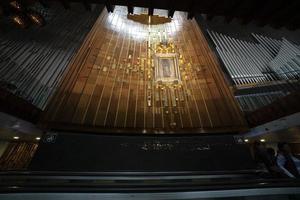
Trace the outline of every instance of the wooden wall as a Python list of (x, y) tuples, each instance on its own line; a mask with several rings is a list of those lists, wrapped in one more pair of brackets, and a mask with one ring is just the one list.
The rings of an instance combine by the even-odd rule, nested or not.
[[(169, 23), (148, 26), (128, 19), (126, 7), (116, 7), (115, 12), (108, 14), (105, 9), (84, 41), (80, 49), (70, 64), (58, 91), (46, 111), (43, 123), (46, 127), (59, 129), (80, 127), (84, 129), (111, 128), (126, 128), (160, 130), (170, 130), (195, 129), (199, 132), (235, 131), (244, 129), (246, 126), (242, 115), (224, 77), (214, 53), (209, 47), (205, 38), (195, 20), (187, 20), (185, 13), (176, 12), (173, 20)], [(180, 57), (180, 71), (183, 83), (179, 86), (170, 86), (162, 87), (157, 85), (153, 79), (153, 61), (152, 46), (148, 48), (149, 42), (157, 39), (154, 35), (148, 36), (149, 31), (154, 32), (167, 32), (168, 38), (173, 42)], [(142, 13), (147, 10), (137, 9), (134, 11)]]

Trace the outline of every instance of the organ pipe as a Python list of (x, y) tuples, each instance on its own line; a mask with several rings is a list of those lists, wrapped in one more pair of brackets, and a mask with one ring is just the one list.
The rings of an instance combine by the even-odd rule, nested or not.
[[(97, 18), (101, 10), (99, 7), (91, 12), (85, 12), (81, 13), (75, 12), (67, 12), (58, 4), (53, 4), (51, 16), (55, 16), (49, 19), (49, 24), (42, 29), (29, 29), (25, 32), (21, 32), (12, 30), (7, 32), (0, 32), (0, 79), (1, 83), (7, 83), (1, 85), (6, 87), (8, 85), (12, 87), (6, 88), (14, 94), (26, 100), (41, 109), (45, 108), (49, 99), (55, 91), (64, 72), (72, 56), (79, 47), (86, 34)], [(51, 33), (50, 37), (47, 33)]]
[(299, 91), (300, 87), (299, 83), (300, 73), (300, 50), (299, 45), (293, 44), (283, 37), (282, 40), (274, 39), (253, 33), (252, 35), (256, 42), (245, 41), (222, 34), (211, 30), (207, 30), (209, 36), (215, 45), (216, 50), (224, 64), (234, 84), (239, 88), (248, 87), (259, 88), (259, 92), (245, 95), (238, 95), (237, 99), (243, 110), (254, 110), (271, 103), (275, 100), (284, 96), (295, 90)]

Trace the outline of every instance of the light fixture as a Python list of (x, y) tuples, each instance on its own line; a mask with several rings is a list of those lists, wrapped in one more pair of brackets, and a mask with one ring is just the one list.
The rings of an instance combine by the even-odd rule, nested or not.
[(265, 142), (265, 139), (260, 139), (260, 142)]
[(18, 136), (14, 136), (13, 139), (18, 140), (20, 138)]
[(39, 137), (34, 138), (37, 140), (38, 140), (42, 139)]
[(246, 143), (250, 141), (248, 139), (244, 139), (244, 143), (245, 141)]
[(18, 11), (22, 11), (23, 9), (21, 4), (17, 1), (13, 1), (8, 4), (13, 8)]
[(45, 21), (43, 17), (41, 17), (43, 16), (39, 14), (32, 11), (29, 11), (27, 14), (28, 18), (32, 21), (31, 22), (39, 26), (43, 26), (45, 25)]
[(19, 15), (15, 15), (11, 16), (11, 19), (14, 24), (18, 27), (23, 28), (27, 28), (28, 26), (28, 24), (26, 20), (23, 16)]

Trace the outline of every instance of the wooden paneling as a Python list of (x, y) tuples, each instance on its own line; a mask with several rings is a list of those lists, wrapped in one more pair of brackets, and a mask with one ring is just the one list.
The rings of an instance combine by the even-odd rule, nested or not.
[(10, 142), (8, 146), (3, 154), (0, 159), (0, 170), (25, 170), (28, 166), (39, 144), (35, 143), (14, 142)]
[[(127, 19), (127, 7), (116, 7), (114, 13), (103, 12), (86, 38), (79, 51), (69, 66), (69, 71), (65, 74), (64, 79), (55, 97), (46, 111), (43, 123), (49, 127), (58, 127), (62, 128), (66, 125), (78, 125), (89, 129), (94, 127), (121, 128), (129, 128), (175, 130), (186, 128), (196, 128), (203, 132), (210, 130), (240, 130), (245, 128), (244, 120), (231, 92), (226, 83), (215, 56), (209, 47), (200, 29), (194, 20), (187, 20), (184, 13), (176, 12), (171, 22), (162, 24), (148, 25), (140, 23)], [(180, 71), (182, 79), (182, 84), (162, 87), (154, 81), (153, 58), (152, 44), (155, 39), (155, 33), (166, 31), (169, 41), (173, 42), (180, 57)], [(135, 12), (146, 13), (146, 9), (136, 9)], [(147, 104), (150, 96), (151, 105)], [(151, 47), (147, 48), (150, 40)]]

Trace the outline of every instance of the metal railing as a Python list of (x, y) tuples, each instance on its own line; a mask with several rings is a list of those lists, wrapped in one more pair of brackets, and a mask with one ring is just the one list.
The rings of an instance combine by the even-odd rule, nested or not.
[(211, 173), (201, 172), (97, 172), (65, 172), (0, 172), (0, 199), (7, 199), (17, 198), (28, 199), (48, 199), (52, 198), (67, 199), (83, 199), (92, 198), (129, 199), (143, 199), (147, 197), (153, 199), (183, 199), (206, 198), (229, 197), (258, 196), (263, 195), (291, 195), (300, 194), (300, 184), (299, 180), (291, 179), (266, 179), (262, 178), (257, 175), (258, 171), (237, 171), (236, 173), (220, 172)]

